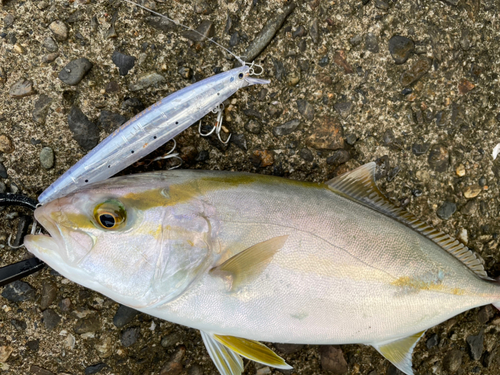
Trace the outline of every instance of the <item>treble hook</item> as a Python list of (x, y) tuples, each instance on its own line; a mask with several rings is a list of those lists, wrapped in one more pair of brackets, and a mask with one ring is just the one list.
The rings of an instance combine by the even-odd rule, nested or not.
[(180, 163), (174, 166), (169, 168), (168, 170), (171, 170), (179, 168), (182, 164), (183, 162), (182, 158), (179, 157), (179, 153), (171, 153), (175, 150), (176, 146), (176, 142), (174, 138), (173, 140), (174, 144), (171, 150), (165, 154), (150, 161), (147, 165), (148, 167), (153, 161), (163, 160), (171, 158), (175, 158), (179, 160), (181, 162)]
[[(21, 279), (42, 269), (46, 264), (34, 257), (11, 264), (0, 268), (0, 286), (4, 286), (14, 281)], [(20, 206), (35, 210), (39, 205), (36, 201), (26, 196), (13, 194), (0, 194), (0, 206)], [(23, 246), (23, 245), (15, 247), (11, 245), (11, 241), (12, 235), (10, 235), (8, 241), (9, 246), (16, 248)], [(36, 230), (36, 221), (35, 219), (32, 229), (33, 234)]]
[(231, 137), (231, 133), (226, 140), (227, 141), (223, 141), (220, 135), (222, 127), (223, 120), (223, 116), (224, 104), (222, 103), (218, 105), (212, 110), (212, 113), (217, 113), (217, 116), (216, 123), (213, 127), (211, 131), (207, 133), (203, 133), (201, 132), (201, 128), (202, 120), (200, 120), (199, 125), (199, 134), (204, 137), (206, 137), (210, 135), (215, 131), (220, 142), (224, 144), (228, 143)]

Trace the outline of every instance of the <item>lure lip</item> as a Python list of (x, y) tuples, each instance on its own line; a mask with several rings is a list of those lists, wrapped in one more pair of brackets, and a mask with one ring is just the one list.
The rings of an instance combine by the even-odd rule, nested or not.
[(245, 80), (249, 85), (265, 84), (269, 84), (270, 82), (270, 80), (263, 79), (251, 77), (246, 77)]

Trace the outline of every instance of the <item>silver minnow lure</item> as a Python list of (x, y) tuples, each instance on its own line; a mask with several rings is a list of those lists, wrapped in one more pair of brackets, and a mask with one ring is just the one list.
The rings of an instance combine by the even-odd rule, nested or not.
[(110, 135), (61, 176), (38, 197), (39, 203), (44, 204), (54, 199), (68, 194), (90, 183), (105, 180), (150, 153), (170, 140), (194, 123), (199, 120), (236, 92), (240, 88), (256, 84), (268, 84), (268, 80), (250, 77), (253, 68), (248, 66), (242, 66), (195, 83), (170, 95), (151, 106), (128, 121)]
[(311, 344), (370, 344), (405, 374), (413, 374), (411, 360), (413, 348), (427, 329), (471, 308), (491, 303), (500, 307), (500, 285), (488, 277), (481, 263), (470, 250), (449, 236), (432, 228), (409, 213), (392, 205), (378, 190), (374, 181), (375, 163), (370, 163), (324, 184), (305, 183), (271, 176), (209, 171), (172, 171), (120, 177), (96, 184), (37, 208), (35, 217), (51, 235), (28, 235), (24, 242), (29, 250), (64, 276), (124, 304), (157, 317), (198, 329), (211, 357), (222, 375), (239, 375), (243, 370), (242, 357), (282, 369), (290, 369), (283, 359), (257, 341)]

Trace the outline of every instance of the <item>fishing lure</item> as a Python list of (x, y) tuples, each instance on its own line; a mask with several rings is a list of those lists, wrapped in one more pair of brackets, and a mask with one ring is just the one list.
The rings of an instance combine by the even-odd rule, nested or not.
[[(221, 104), (241, 88), (257, 84), (269, 84), (268, 80), (251, 77), (257, 74), (254, 69), (254, 64), (248, 64), (216, 42), (211, 40), (216, 44), (234, 56), (243, 65), (238, 67), (197, 82), (166, 97), (151, 106), (128, 121), (110, 135), (60, 177), (39, 196), (39, 202), (43, 204), (74, 191), (88, 184), (104, 180), (112, 176), (164, 144), (210, 112), (215, 109), (219, 114), (215, 130), (220, 140), (221, 119)], [(191, 29), (143, 6), (130, 1), (124, 0), (165, 18), (187, 29)]]

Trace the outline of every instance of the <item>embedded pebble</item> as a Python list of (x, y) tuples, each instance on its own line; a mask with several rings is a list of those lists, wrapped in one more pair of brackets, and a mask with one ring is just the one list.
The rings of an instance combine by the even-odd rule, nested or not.
[(370, 32), (367, 34), (365, 38), (365, 49), (373, 53), (378, 53), (379, 51), (378, 37), (374, 34)]
[(36, 93), (33, 86), (33, 82), (30, 80), (24, 79), (20, 79), (12, 85), (9, 91), (9, 95), (12, 97), (17, 99), (32, 95)]
[(455, 203), (449, 201), (445, 201), (438, 209), (436, 212), (437, 216), (444, 220), (448, 220), (456, 211), (457, 208)]
[(50, 53), (43, 56), (42, 57), (41, 59), (42, 63), (49, 63), (54, 61), (59, 55), (58, 51), (53, 53)]
[(147, 73), (138, 78), (138, 79), (135, 83), (131, 84), (129, 84), (129, 90), (132, 91), (138, 91), (158, 84), (163, 83), (167, 80), (161, 75), (157, 73)]
[(4, 134), (0, 134), (0, 152), (2, 152), (6, 154), (10, 154), (13, 150), (14, 152), (14, 145), (8, 136)]
[(44, 94), (41, 94), (35, 103), (34, 108), (32, 114), (33, 121), (34, 121), (39, 124), (44, 124), (51, 104), (53, 100), (52, 98)]
[(304, 26), (300, 25), (292, 33), (292, 37), (296, 38), (297, 37), (302, 37), (308, 34)]
[(37, 375), (55, 375), (54, 373), (50, 371), (36, 365), (31, 365), (30, 370), (30, 374)]
[(42, 314), (43, 318), (43, 322), (46, 329), (50, 331), (51, 330), (52, 330), (60, 323), (61, 319), (61, 318), (54, 310), (50, 309), (45, 309)]
[(59, 20), (57, 20), (52, 22), (49, 26), (49, 28), (52, 32), (54, 36), (57, 41), (65, 41), (68, 37), (68, 28), (64, 22)]
[(469, 199), (477, 197), (482, 190), (483, 190), (482, 187), (476, 184), (472, 185), (470, 185), (465, 188), (463, 192), (465, 198)]
[(6, 362), (12, 353), (13, 352), (13, 348), (9, 346), (0, 346), (0, 362)]
[(345, 118), (350, 114), (352, 106), (352, 103), (350, 102), (341, 102), (339, 103), (335, 103), (334, 105), (334, 109), (338, 112), (341, 117)]
[(344, 147), (343, 127), (337, 120), (329, 116), (324, 116), (313, 125), (313, 134), (307, 138), (306, 143), (308, 146), (316, 149), (321, 149), (336, 150)]
[(450, 351), (449, 351), (443, 359), (443, 365), (444, 369), (452, 373), (454, 373), (459, 370), (462, 364), (463, 352), (459, 350), (455, 349)]
[(9, 178), (8, 177), (7, 171), (3, 163), (1, 161), (0, 164), (0, 178), (7, 179), (5, 178)]
[(74, 332), (78, 334), (82, 334), (94, 332), (98, 331), (101, 327), (101, 321), (98, 315), (92, 315), (85, 318), (79, 319), (76, 323), (74, 327)]
[(178, 343), (182, 341), (181, 336), (177, 333), (174, 332), (162, 338), (161, 342), (161, 346), (165, 348), (173, 347), (174, 346)]
[(312, 39), (315, 44), (318, 44), (320, 35), (319, 27), (317, 18), (315, 18), (312, 22), (310, 28), (310, 35)]
[(429, 144), (427, 143), (421, 142), (417, 142), (412, 145), (412, 151), (414, 155), (419, 156), (425, 154), (429, 149)]
[(73, 134), (73, 137), (83, 149), (90, 150), (98, 144), (99, 138), (99, 132), (98, 127), (95, 123), (91, 122), (83, 112), (77, 107), (73, 106), (68, 116), (68, 122), (69, 128)]
[(134, 67), (136, 59), (134, 56), (130, 56), (115, 50), (112, 55), (112, 60), (115, 65), (119, 68), (119, 72), (121, 76), (123, 76), (127, 75), (130, 70)]
[(99, 363), (86, 367), (83, 374), (88, 375), (96, 374), (102, 370), (108, 367), (108, 365), (104, 363)]
[(200, 42), (204, 41), (208, 38), (212, 38), (215, 34), (215, 29), (212, 21), (207, 20), (203, 20), (200, 25), (196, 29), (196, 33), (192, 30), (185, 31), (183, 35), (186, 38), (191, 40), (195, 42)]
[(51, 37), (48, 37), (43, 40), (42, 44), (45, 49), (50, 52), (55, 52), (58, 50), (58, 46), (55, 40)]
[(170, 360), (161, 370), (159, 375), (179, 375), (183, 370), (183, 368), (182, 361), (185, 355), (186, 349), (183, 345), (177, 349), (177, 350), (172, 356)]
[(273, 128), (273, 134), (276, 136), (281, 136), (290, 134), (295, 131), (300, 127), (300, 120), (298, 119), (293, 119), (291, 120), (286, 122)]
[(324, 371), (328, 371), (336, 375), (342, 375), (348, 372), (348, 366), (343, 354), (341, 347), (330, 345), (326, 345), (324, 346), (320, 346), (319, 349), (321, 360), (321, 366)]
[(43, 147), (40, 153), (39, 159), (42, 167), (47, 170), (53, 167), (54, 165), (54, 153), (51, 147)]
[(383, 0), (375, 0), (375, 7), (382, 10), (388, 10), (390, 7), (389, 3)]
[(466, 340), (469, 345), (470, 352), (471, 356), (472, 359), (477, 361), (481, 358), (484, 348), (484, 334), (482, 330), (478, 335), (471, 335), (466, 338)]
[(235, 134), (233, 132), (230, 142), (233, 143), (242, 150), (245, 151), (247, 150), (247, 143), (245, 135), (243, 133)]
[(314, 108), (309, 102), (303, 99), (299, 99), (295, 102), (297, 102), (297, 108), (300, 114), (306, 118), (307, 120), (312, 121), (314, 118), (315, 113)]
[(343, 68), (345, 74), (352, 74), (354, 71), (352, 67), (347, 61), (346, 55), (344, 50), (337, 50), (334, 55), (333, 58), (333, 62)]
[(326, 159), (326, 163), (335, 167), (336, 167), (347, 162), (350, 158), (349, 152), (345, 150), (341, 149), (343, 150), (337, 150), (332, 154), (334, 155), (330, 156)]
[(274, 164), (274, 156), (272, 151), (264, 150), (255, 150), (252, 155), (250, 159), (252, 163), (255, 167), (261, 167), (263, 168)]
[(102, 342), (95, 345), (95, 348), (101, 358), (107, 358), (111, 356), (113, 354), (114, 350), (114, 344), (113, 346), (114, 340), (110, 337), (109, 336), (105, 338)]
[(117, 113), (114, 113), (110, 111), (104, 110), (102, 110), (100, 114), (99, 121), (99, 125), (104, 129), (109, 132), (109, 131), (113, 131), (122, 125), (127, 121), (127, 118)]
[(299, 152), (299, 154), (303, 160), (310, 162), (314, 160), (314, 157), (311, 151), (307, 148), (302, 148)]
[(34, 301), (35, 297), (35, 290), (28, 283), (21, 281), (17, 280), (12, 282), (3, 288), (1, 295), (8, 300), (12, 302)]
[(138, 327), (131, 327), (121, 332), (120, 339), (121, 342), (124, 347), (128, 347), (131, 346), (136, 343), (140, 336), (140, 328)]
[(434, 333), (427, 339), (426, 343), (426, 347), (429, 349), (430, 349), (438, 345), (439, 340), (438, 335)]
[(467, 229), (463, 228), (461, 228), (458, 233), (457, 238), (457, 239), (465, 245), (469, 244), (468, 243), (468, 233)]
[(402, 74), (400, 79), (403, 86), (408, 86), (413, 83), (417, 81), (424, 75), (429, 71), (432, 65), (432, 61), (425, 57), (421, 57), (410, 69)]
[(449, 153), (448, 149), (444, 146), (440, 144), (436, 144), (431, 146), (428, 158), (428, 162), (430, 167), (434, 170), (438, 172), (445, 172), (449, 165)]
[(247, 131), (254, 134), (260, 134), (262, 126), (261, 125), (258, 121), (253, 120), (249, 120), (244, 126)]
[(6, 15), (3, 20), (4, 22), (4, 28), (7, 28), (13, 25), (15, 20), (15, 19), (14, 15), (9, 13), (9, 14)]
[(158, 30), (165, 32), (169, 32), (175, 29), (176, 27), (175, 23), (163, 17), (157, 16), (150, 16), (146, 18), (146, 22), (152, 27)]
[(27, 329), (27, 324), (24, 320), (12, 319), (11, 322), (12, 325), (16, 330), (23, 331)]
[(466, 172), (465, 167), (463, 164), (459, 164), (456, 168), (456, 172), (457, 176), (461, 177), (465, 176)]
[(47, 309), (55, 300), (57, 296), (57, 294), (58, 288), (54, 282), (48, 281), (43, 283), (42, 288), (40, 304), (40, 309), (43, 310)]
[(196, 155), (195, 160), (195, 161), (200, 162), (204, 162), (208, 160), (209, 160), (210, 155), (208, 151), (206, 150), (202, 150)]
[(474, 89), (475, 85), (466, 79), (463, 79), (459, 82), (458, 87), (459, 94), (463, 95)]
[(124, 305), (120, 305), (115, 314), (113, 318), (113, 323), (117, 328), (121, 328), (132, 321), (139, 313), (140, 312), (136, 310)]
[(389, 41), (389, 49), (390, 53), (396, 64), (401, 64), (405, 63), (414, 51), (415, 47), (414, 43), (411, 39), (398, 35), (392, 37)]
[(77, 85), (94, 65), (86, 58), (80, 58), (75, 60), (70, 61), (59, 73), (58, 78), (65, 83), (69, 85)]
[(296, 3), (289, 3), (284, 7), (282, 12), (278, 14), (273, 18), (270, 19), (259, 33), (253, 40), (248, 47), (243, 55), (245, 56), (246, 61), (253, 61), (264, 49), (270, 42), (274, 36), (279, 30), (283, 24), (286, 19), (296, 7)]
[(191, 68), (182, 66), (184, 67), (182, 67), (179, 68), (178, 73), (185, 79), (190, 80), (193, 76), (193, 71)]

